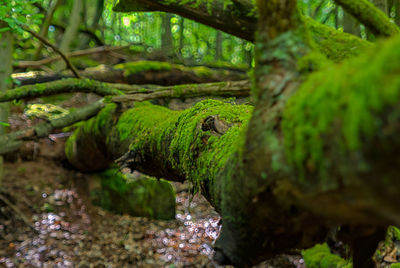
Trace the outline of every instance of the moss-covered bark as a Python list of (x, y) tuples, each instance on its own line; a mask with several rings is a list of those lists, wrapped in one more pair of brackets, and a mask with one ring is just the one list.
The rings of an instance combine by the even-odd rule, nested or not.
[(258, 38), (257, 42), (254, 98), (256, 102), (254, 109), (249, 106), (206, 100), (185, 111), (176, 112), (146, 103), (139, 104), (121, 114), (116, 104), (109, 105), (96, 117), (81, 126), (67, 142), (66, 149), (68, 159), (77, 167), (90, 171), (104, 169), (115, 159), (123, 155), (118, 162), (124, 167), (129, 167), (151, 175), (177, 181), (188, 179), (205, 195), (221, 214), (223, 227), (215, 246), (218, 260), (245, 267), (290, 249), (310, 247), (325, 238), (330, 227), (340, 223), (349, 226), (347, 240), (354, 250), (354, 267), (367, 267), (371, 253), (387, 225), (400, 223), (398, 175), (400, 141), (398, 137), (399, 130), (400, 68), (399, 37), (390, 40), (363, 57), (337, 65), (327, 64), (319, 71), (307, 77), (303, 75), (307, 70), (299, 67), (313, 59), (323, 59), (315, 50), (315, 45), (307, 26), (297, 12), (295, 0), (275, 1), (259, 0), (260, 14)]
[[(171, 64), (167, 62), (149, 61), (137, 61), (135, 62), (129, 62), (109, 67), (103, 65), (87, 68), (79, 73), (81, 77), (104, 82), (113, 83), (136, 84), (146, 84), (169, 85), (196, 83), (203, 83), (223, 81), (227, 80), (232, 81), (247, 79), (247, 75), (244, 71), (216, 69), (200, 66), (189, 67), (177, 64)], [(33, 73), (27, 73), (14, 74), (13, 78), (18, 81), (20, 85), (25, 85), (48, 82), (58, 80), (64, 78), (69, 78), (74, 77), (68, 72), (64, 72), (60, 74), (48, 74), (41, 72)]]
[(389, 19), (384, 12), (375, 7), (372, 3), (367, 0), (356, 0), (358, 1), (350, 0), (335, 0), (335, 2), (343, 7), (346, 11), (354, 16), (358, 20), (366, 26), (371, 32), (377, 36), (382, 36), (386, 37), (394, 35), (400, 33), (400, 29), (393, 23)]

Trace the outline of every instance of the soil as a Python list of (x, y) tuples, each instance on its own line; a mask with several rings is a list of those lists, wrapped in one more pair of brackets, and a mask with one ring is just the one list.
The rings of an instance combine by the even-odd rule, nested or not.
[[(212, 245), (220, 231), (219, 216), (202, 196), (196, 194), (191, 201), (190, 187), (185, 184), (174, 184), (176, 191), (177, 210), (176, 219), (171, 221), (162, 221), (124, 215), (116, 215), (91, 205), (85, 185), (85, 179), (91, 174), (84, 174), (68, 168), (63, 155), (63, 143), (65, 138), (54, 138), (26, 144), (18, 157), (12, 156), (13, 162), (6, 162), (0, 201), (0, 266), (9, 267), (213, 267), (221, 267), (212, 261), (213, 252)], [(257, 267), (303, 267), (301, 257), (284, 255)], [(12, 207), (8, 206), (3, 200), (11, 201)]]

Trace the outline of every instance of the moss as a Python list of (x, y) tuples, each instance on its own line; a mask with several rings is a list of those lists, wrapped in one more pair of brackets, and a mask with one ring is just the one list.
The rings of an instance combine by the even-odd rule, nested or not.
[(351, 268), (352, 266), (350, 262), (343, 259), (338, 256), (331, 253), (329, 247), (325, 244), (318, 244), (310, 249), (302, 251), (302, 254), (307, 268)]
[[(193, 107), (181, 113), (177, 121), (170, 147), (169, 160), (174, 166), (188, 174), (195, 186), (199, 188), (202, 180), (213, 178), (224, 166), (226, 162), (238, 149), (238, 141), (241, 131), (246, 125), (252, 113), (252, 107), (245, 105), (231, 105), (233, 104), (212, 100), (208, 100), (198, 103)], [(217, 135), (209, 131), (202, 131), (201, 127), (205, 120), (210, 116), (217, 116), (220, 121), (224, 122), (230, 126), (228, 130), (222, 135)]]
[[(300, 178), (304, 179), (306, 171), (304, 166), (307, 166), (309, 171), (314, 170), (324, 179), (327, 175), (327, 170), (332, 163), (324, 159), (342, 158), (351, 153), (361, 153), (362, 145), (378, 134), (383, 126), (385, 120), (390, 120), (395, 114), (385, 113), (382, 120), (382, 112), (398, 104), (400, 93), (400, 78), (398, 74), (400, 67), (400, 38), (394, 38), (367, 55), (313, 74), (302, 85), (294, 96), (289, 99), (284, 113), (282, 125), (288, 162), (295, 167), (300, 174)], [(364, 162), (358, 161), (359, 165), (352, 168), (361, 169), (365, 168)], [(329, 158), (324, 155), (327, 151), (331, 152)]]
[(122, 173), (117, 169), (109, 169), (99, 174), (101, 182), (101, 189), (94, 189), (92, 196), (93, 203), (113, 212), (120, 213), (126, 213), (133, 216), (141, 216), (167, 220), (175, 218), (175, 193), (170, 183), (163, 180), (158, 180), (148, 177), (144, 177), (137, 179)]
[(29, 117), (35, 117), (50, 120), (65, 116), (69, 113), (69, 111), (61, 107), (51, 104), (29, 104), (26, 109), (25, 111), (25, 115)]
[(209, 68), (202, 66), (198, 66), (200, 67), (193, 67), (192, 70), (196, 75), (203, 78), (207, 78), (212, 76), (213, 74), (212, 70)]
[[(193, 107), (184, 111), (172, 111), (163, 107), (152, 105), (148, 103), (141, 103), (135, 108), (129, 110), (122, 114), (117, 125), (119, 136), (122, 141), (134, 136), (129, 149), (141, 153), (151, 153), (168, 162), (172, 167), (191, 178), (196, 188), (199, 189), (202, 180), (206, 178), (213, 178), (218, 171), (222, 168), (227, 160), (238, 148), (238, 139), (252, 113), (252, 107), (245, 105), (234, 105), (225, 102), (213, 100), (206, 100), (198, 103)], [(229, 129), (224, 134), (218, 134), (208, 130), (202, 130), (202, 125), (208, 116), (217, 116), (219, 120), (228, 125)], [(168, 150), (162, 147), (166, 141), (170, 141)]]
[[(139, 141), (137, 139), (146, 138), (150, 135), (155, 135), (160, 128), (168, 126), (171, 121), (175, 119), (180, 112), (172, 111), (164, 107), (151, 105), (149, 102), (136, 103), (136, 108), (131, 109), (123, 113), (120, 117), (116, 127), (119, 137), (122, 141), (127, 139), (133, 136), (138, 137), (133, 142), (137, 144)], [(152, 121), (146, 121), (148, 113), (154, 115), (151, 117)]]
[(99, 65), (99, 62), (96, 61), (87, 56), (82, 56), (80, 57), (72, 57), (70, 60), (71, 62), (76, 68), (80, 69), (84, 69), (90, 67), (95, 67)]
[(400, 263), (393, 263), (395, 264), (391, 264), (390, 267), (391, 268), (400, 268)]
[(352, 58), (359, 55), (363, 54), (365, 50), (374, 46), (373, 44), (369, 42), (350, 34), (344, 33), (325, 25), (319, 23), (312, 19), (308, 17), (304, 16), (303, 20), (306, 26), (312, 34), (318, 49), (330, 60), (337, 63), (349, 58)]
[(148, 61), (139, 61), (135, 62), (131, 62), (115, 65), (115, 68), (118, 69), (124, 70), (124, 76), (128, 76), (147, 71), (170, 71), (172, 68), (171, 64), (166, 62)]
[(330, 64), (330, 62), (324, 55), (319, 52), (315, 51), (313, 51), (302, 57), (300, 58), (297, 63), (297, 69), (300, 73), (305, 74), (307, 74), (311, 72), (321, 70), (325, 67)]

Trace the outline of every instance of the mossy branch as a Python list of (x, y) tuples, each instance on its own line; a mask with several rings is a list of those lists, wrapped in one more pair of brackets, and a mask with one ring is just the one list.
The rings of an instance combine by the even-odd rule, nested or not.
[(24, 86), (20, 87), (0, 93), (0, 102), (5, 102), (15, 100), (53, 95), (64, 93), (73, 93), (77, 92), (88, 93), (94, 93), (103, 96), (118, 96), (111, 99), (116, 102), (137, 101), (141, 101), (157, 99), (180, 98), (187, 98), (203, 96), (229, 96), (238, 97), (250, 95), (250, 81), (246, 80), (242, 81), (223, 82), (200, 84), (191, 84), (166, 87), (146, 85), (142, 86), (134, 85), (118, 84), (106, 83), (88, 79), (80, 79), (71, 78), (50, 82)]
[(127, 92), (127, 95), (116, 96), (112, 98), (112, 102), (121, 102), (142, 101), (158, 99), (183, 98), (202, 97), (208, 96), (235, 97), (246, 97), (250, 96), (251, 83), (247, 80), (243, 81), (223, 82), (200, 84), (181, 85), (170, 87), (144, 88), (138, 91), (132, 92)]
[(338, 4), (342, 6), (347, 12), (351, 14), (359, 21), (363, 24), (374, 34), (378, 36), (382, 36), (387, 37), (400, 33), (400, 29), (388, 18), (384, 12), (375, 7), (373, 3), (372, 3), (367, 0), (333, 0)]
[(46, 122), (41, 123), (35, 126), (28, 128), (15, 132), (10, 133), (6, 135), (0, 136), (0, 155), (12, 152), (18, 150), (24, 140), (32, 140), (45, 137), (52, 133), (54, 129), (66, 127), (74, 124), (74, 123), (86, 120), (95, 115), (104, 107), (104, 103), (102, 99), (96, 102), (71, 112), (64, 116), (53, 119)]
[(94, 80), (86, 79), (82, 79), (71, 78), (45, 83), (35, 84), (22, 86), (14, 89), (5, 91), (0, 93), (0, 102), (5, 102), (15, 100), (30, 98), (34, 98), (53, 95), (64, 93), (72, 93), (76, 92), (93, 93), (97, 94), (101, 96), (114, 95), (122, 94), (121, 90), (118, 90), (118, 88), (124, 88), (128, 87), (132, 89), (137, 87), (125, 85), (114, 84), (112, 85)]

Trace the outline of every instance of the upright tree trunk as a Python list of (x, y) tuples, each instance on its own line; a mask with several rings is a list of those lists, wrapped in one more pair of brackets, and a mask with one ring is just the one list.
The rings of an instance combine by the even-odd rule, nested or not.
[(95, 29), (99, 26), (99, 22), (102, 16), (104, 8), (104, 0), (97, 0), (95, 15), (94, 14), (93, 21), (91, 22), (91, 26), (94, 30)]
[[(0, 42), (0, 91), (4, 91), (11, 86), (10, 76), (12, 72), (12, 66), (13, 40), (11, 31), (6, 31), (1, 33)], [(8, 103), (0, 103), (0, 122), (6, 123), (8, 121), (9, 105)], [(0, 188), (1, 186), (2, 178), (4, 173), (3, 168), (3, 158), (4, 157), (0, 156)], [(0, 135), (3, 135), (5, 132), (5, 127), (0, 124)], [(0, 28), (7, 27), (7, 26), (4, 22), (0, 21)]]
[(356, 36), (360, 36), (361, 35), (360, 28), (360, 23), (356, 20), (354, 19), (352, 15), (351, 15), (345, 11), (344, 10), (343, 19), (343, 30), (348, 33), (352, 34)]
[(71, 12), (69, 20), (68, 25), (65, 32), (64, 33), (62, 40), (59, 47), (61, 51), (65, 52), (69, 52), (70, 50), (71, 45), (73, 41), (77, 36), (78, 30), (82, 19), (83, 5), (83, 0), (74, 0), (73, 6)]
[[(41, 36), (46, 38), (48, 33), (48, 30), (53, 18), (55, 12), (61, 2), (60, 0), (55, 0), (51, 2), (50, 7), (46, 15), (46, 17), (43, 23), (40, 33)], [(34, 56), (34, 60), (35, 60), (39, 59), (41, 52), (41, 51), (43, 48), (43, 44), (40, 42), (38, 47), (35, 52)]]
[(162, 13), (162, 23), (161, 32), (162, 30), (161, 39), (161, 48), (164, 54), (164, 55), (169, 56), (173, 54), (173, 41), (171, 29), (171, 22), (172, 14), (168, 13), (164, 13), (163, 15)]
[(215, 55), (214, 60), (218, 61), (221, 60), (223, 54), (221, 53), (223, 52), (222, 50), (223, 36), (221, 31), (217, 31), (216, 33), (215, 50)]
[(185, 19), (182, 17), (180, 17), (179, 26), (179, 43), (178, 54), (180, 57), (182, 61), (184, 61), (183, 52), (185, 38), (184, 35), (184, 29)]

